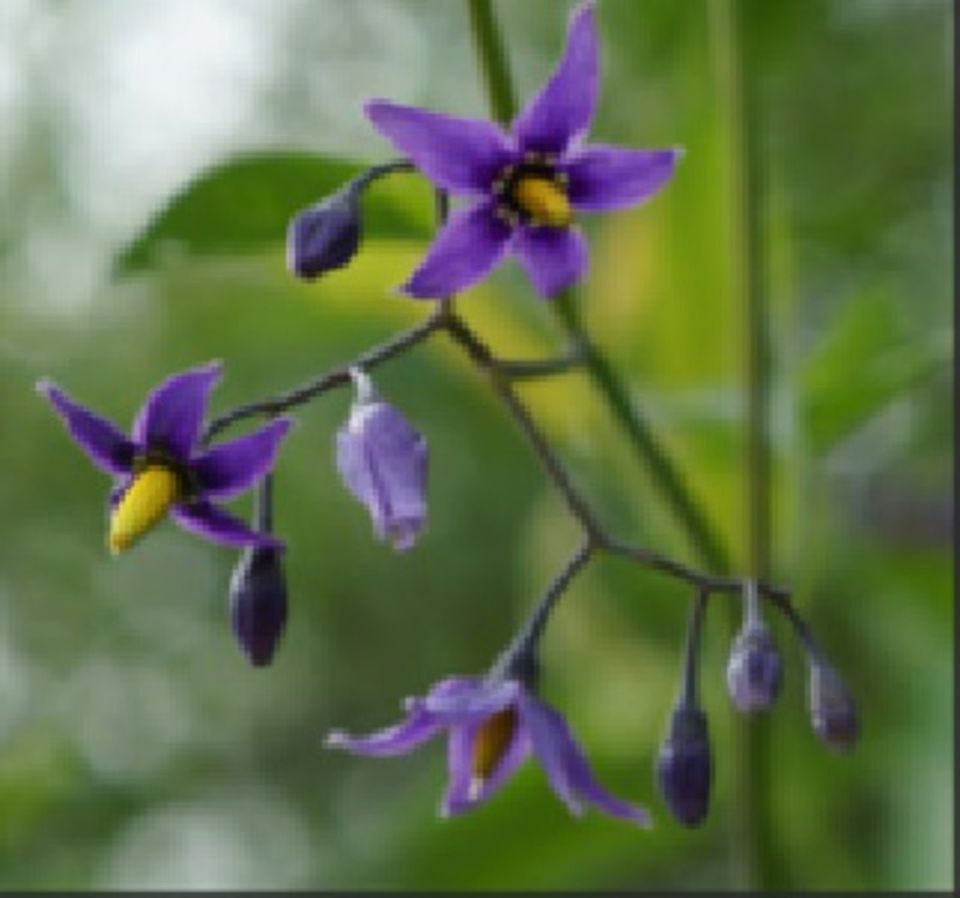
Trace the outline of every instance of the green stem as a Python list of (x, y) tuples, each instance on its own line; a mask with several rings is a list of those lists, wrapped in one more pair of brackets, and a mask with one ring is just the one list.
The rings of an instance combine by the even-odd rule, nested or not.
[[(572, 292), (567, 292), (552, 302), (551, 306), (568, 338), (583, 347), (585, 370), (606, 401), (619, 425), (651, 472), (653, 483), (660, 491), (685, 530), (696, 553), (715, 573), (729, 569), (727, 552), (690, 492), (682, 476), (632, 399), (627, 388), (615, 373), (607, 357), (587, 336)], [(473, 38), (477, 57), (486, 86), (491, 114), (501, 124), (507, 124), (516, 114), (516, 100), (509, 67), (490, 0), (469, 0)]]
[[(746, 554), (750, 576), (761, 578), (767, 576), (770, 566), (771, 520), (769, 424), (771, 354), (767, 305), (764, 296), (764, 261), (761, 219), (763, 181), (757, 139), (760, 132), (760, 115), (746, 13), (749, 0), (714, 0), (712, 23), (720, 72), (721, 107), (726, 109), (731, 126), (731, 193), (735, 199), (733, 235), (738, 287), (744, 310), (745, 370), (745, 497), (748, 527)], [(770, 773), (769, 722), (763, 717), (749, 716), (736, 727), (737, 757), (736, 778), (737, 814), (734, 838), (738, 856), (738, 876), (743, 887), (764, 890), (787, 887), (778, 861), (769, 796)], [(731, 631), (738, 623), (731, 617)]]

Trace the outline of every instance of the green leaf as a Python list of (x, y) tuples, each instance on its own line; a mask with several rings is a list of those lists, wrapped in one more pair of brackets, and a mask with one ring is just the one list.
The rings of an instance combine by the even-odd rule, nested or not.
[[(235, 157), (203, 172), (183, 187), (152, 219), (146, 229), (116, 256), (115, 271), (126, 274), (154, 266), (163, 248), (172, 244), (194, 255), (208, 255), (258, 252), (284, 244), (288, 222), (299, 210), (312, 205), (366, 169), (362, 164), (335, 158), (301, 153), (267, 153)], [(432, 192), (421, 178), (407, 174), (379, 180), (369, 188), (364, 203), (364, 235), (383, 237), (429, 237), (432, 213)]]

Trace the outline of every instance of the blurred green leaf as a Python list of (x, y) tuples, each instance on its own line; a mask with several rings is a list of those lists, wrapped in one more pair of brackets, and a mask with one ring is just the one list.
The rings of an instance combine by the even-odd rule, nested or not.
[[(284, 241), (288, 222), (298, 211), (313, 204), (368, 168), (360, 163), (311, 154), (277, 153), (236, 156), (199, 174), (168, 202), (143, 231), (116, 257), (116, 271), (130, 273), (150, 267), (163, 247), (173, 243), (196, 255), (254, 252), (275, 247)], [(419, 177), (400, 176), (379, 181), (368, 190), (365, 200), (364, 232), (366, 236), (428, 236), (432, 195)]]

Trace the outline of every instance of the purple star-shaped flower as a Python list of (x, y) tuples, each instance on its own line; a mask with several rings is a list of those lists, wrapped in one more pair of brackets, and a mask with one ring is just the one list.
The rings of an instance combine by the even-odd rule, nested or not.
[(220, 543), (236, 547), (283, 545), (271, 535), (256, 532), (211, 501), (230, 499), (255, 485), (272, 468), (278, 446), (293, 422), (287, 418), (276, 419), (253, 433), (205, 450), (197, 448), (209, 396), (221, 373), (221, 363), (215, 362), (171, 376), (150, 394), (136, 417), (129, 437), (108, 421), (75, 402), (50, 381), (42, 380), (36, 385), (65, 423), (71, 436), (97, 467), (118, 479), (110, 498), (111, 518), (108, 542), (114, 554), (127, 548), (167, 512), (183, 527)]
[(537, 756), (555, 793), (575, 816), (582, 814), (584, 801), (611, 815), (646, 827), (651, 824), (647, 810), (616, 799), (600, 786), (562, 716), (538, 698), (530, 687), (516, 679), (453, 677), (436, 683), (425, 697), (406, 699), (407, 720), (366, 737), (354, 737), (337, 730), (330, 733), (324, 744), (366, 756), (381, 757), (408, 753), (442, 730), (448, 731), (449, 784), (440, 810), (446, 816), (459, 814), (480, 804), (496, 791), (532, 752)]
[(565, 54), (550, 79), (517, 116), (508, 133), (492, 122), (454, 117), (380, 100), (368, 102), (366, 112), (373, 125), (441, 189), (473, 198), (473, 203), (455, 211), (402, 291), (417, 298), (443, 298), (464, 289), (488, 274), (507, 253), (517, 257), (540, 295), (550, 297), (585, 276), (588, 264), (588, 249), (583, 235), (573, 224), (573, 212), (592, 212), (630, 207), (650, 197), (672, 176), (681, 149), (635, 150), (601, 145), (581, 146), (595, 111), (599, 82), (599, 53), (592, 1), (577, 7), (570, 20)]

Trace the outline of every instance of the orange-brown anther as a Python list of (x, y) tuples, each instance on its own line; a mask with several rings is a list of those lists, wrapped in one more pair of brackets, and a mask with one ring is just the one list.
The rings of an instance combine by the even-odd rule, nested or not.
[(511, 742), (517, 726), (517, 716), (515, 708), (510, 706), (494, 714), (480, 726), (474, 738), (471, 765), (472, 777), (470, 787), (471, 797), (476, 797), (483, 785), (495, 770)]

